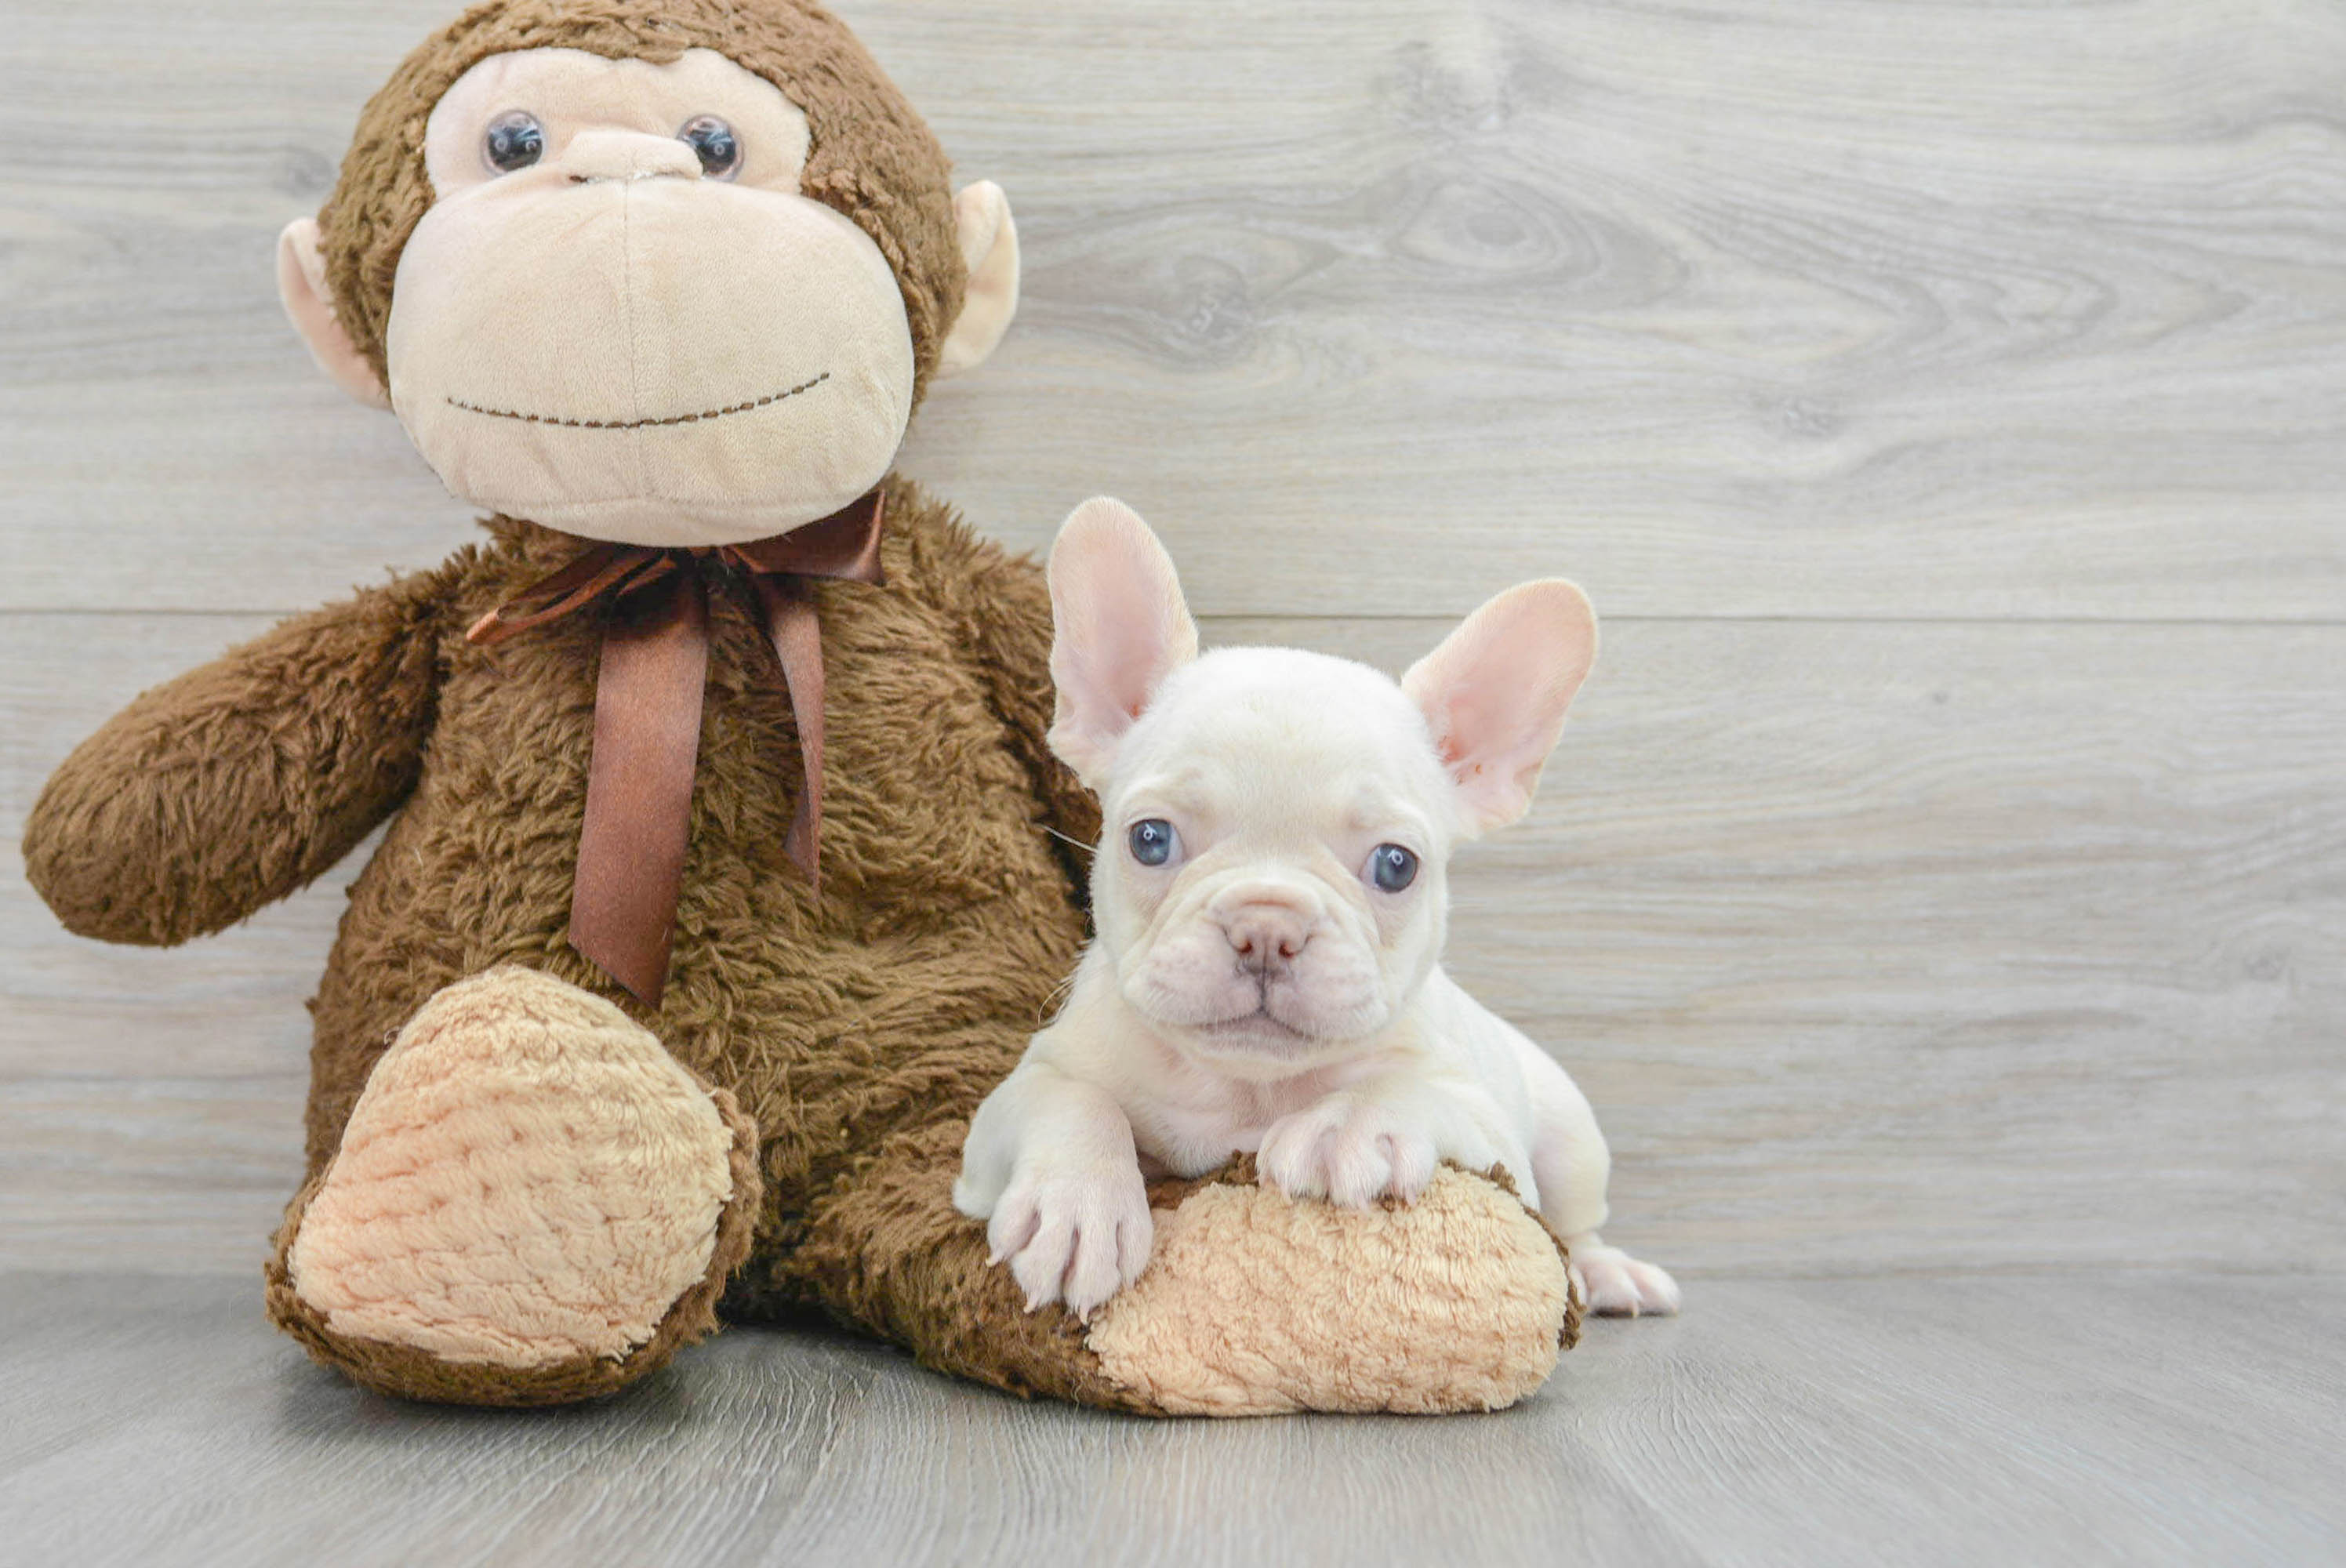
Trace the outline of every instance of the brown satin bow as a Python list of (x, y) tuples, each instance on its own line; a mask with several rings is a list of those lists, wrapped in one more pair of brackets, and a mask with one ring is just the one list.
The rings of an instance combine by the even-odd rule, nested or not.
[(573, 946), (648, 1005), (657, 1006), (664, 989), (687, 848), (709, 648), (707, 573), (719, 565), (740, 571), (754, 589), (764, 629), (776, 652), (797, 721), (804, 779), (785, 849), (819, 891), (825, 676), (811, 580), (829, 577), (880, 585), (882, 495), (877, 489), (836, 514), (781, 535), (738, 545), (675, 550), (603, 542), (481, 617), (467, 632), (468, 641), (490, 646), (597, 603), (607, 604), (597, 680), (595, 729), (568, 936)]

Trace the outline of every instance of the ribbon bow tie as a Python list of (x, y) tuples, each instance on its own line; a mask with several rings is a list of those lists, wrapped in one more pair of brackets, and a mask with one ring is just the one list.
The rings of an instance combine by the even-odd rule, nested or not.
[(778, 657), (800, 735), (804, 779), (785, 849), (819, 891), (825, 682), (812, 580), (830, 577), (881, 585), (882, 493), (876, 490), (834, 514), (781, 535), (738, 545), (683, 550), (602, 543), (482, 616), (466, 633), (469, 641), (489, 647), (597, 604), (606, 606), (593, 744), (568, 935), (572, 945), (648, 1005), (657, 1006), (664, 991), (687, 847), (709, 649), (708, 575), (713, 571), (739, 571), (753, 588), (763, 628)]

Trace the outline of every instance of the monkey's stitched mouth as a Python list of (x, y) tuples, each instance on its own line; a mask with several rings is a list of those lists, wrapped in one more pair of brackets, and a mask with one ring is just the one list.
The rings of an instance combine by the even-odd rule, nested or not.
[(829, 379), (827, 371), (800, 384), (760, 398), (725, 407), (684, 414), (631, 421), (585, 420), (490, 408), (451, 397), (444, 400), (450, 406), (490, 417), (568, 428), (620, 431), (676, 426), (713, 420), (767, 407), (806, 392)]

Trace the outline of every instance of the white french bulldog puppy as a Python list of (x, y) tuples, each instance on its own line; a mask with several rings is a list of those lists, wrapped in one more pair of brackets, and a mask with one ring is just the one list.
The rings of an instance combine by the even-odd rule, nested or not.
[(1153, 1237), (1143, 1174), (1197, 1176), (1252, 1150), (1260, 1179), (1293, 1195), (1357, 1207), (1416, 1196), (1445, 1158), (1474, 1171), (1500, 1165), (1569, 1247), (1593, 1309), (1607, 1314), (1675, 1313), (1680, 1294), (1668, 1275), (1601, 1242), (1610, 1158), (1587, 1102), (1556, 1061), (1468, 996), (1441, 970), (1452, 845), (1520, 818), (1596, 651), (1595, 618), (1581, 590), (1562, 580), (1523, 584), (1482, 606), (1398, 684), (1367, 666), (1297, 650), (1238, 647), (1202, 656), (1170, 559), (1137, 514), (1103, 497), (1071, 514), (1049, 559), (1057, 705), (1049, 744), (1101, 798), (1105, 824), (1091, 881), (1096, 935), (1076, 972), (1067, 1003), (974, 1115), (953, 1197), (963, 1213), (987, 1220), (994, 1260), (1008, 1263), (1032, 1309), (1056, 1299), (1086, 1316), (1141, 1274)]

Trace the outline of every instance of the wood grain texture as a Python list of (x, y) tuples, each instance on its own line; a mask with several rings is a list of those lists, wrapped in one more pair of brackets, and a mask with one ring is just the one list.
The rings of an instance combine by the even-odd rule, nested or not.
[[(1201, 607), (1220, 614), (1461, 612), (1480, 583), (1569, 568), (1617, 615), (2346, 618), (2337, 502), (2346, 474), (2346, 145), (2334, 89), (2346, 67), (2346, 14), (2327, 0), (2132, 0), (2047, 4), (1474, 0), (955, 5), (853, 0), (842, 6), (935, 123), (963, 169), (1009, 188), (1027, 251), (1025, 310), (996, 363), (933, 401), (905, 461), (1009, 539), (1037, 544), (1076, 499), (1112, 489), (1198, 544), (1184, 559)], [(128, 0), (31, 10), (1, 40), (0, 470), (11, 476), (0, 606), (294, 609), (391, 562), (432, 558), (465, 526), (388, 419), (338, 403), (276, 316), (270, 255), (276, 229), (320, 202), (359, 103), (450, 0)]]
[[(1529, 820), (1461, 857), (1451, 955), (1464, 982), (1554, 1049), (1592, 1095), (1617, 1149), (1616, 1234), (1693, 1273), (2203, 1265), (2229, 1272), (2346, 1267), (2346, 628), (1631, 622), (1616, 625)], [(0, 1262), (240, 1269), (254, 1260), (295, 1173), (307, 1015), (350, 870), (227, 935), (169, 952), (110, 949), (59, 932), (10, 861), (0, 880)], [(13, 840), (39, 781), (82, 732), (138, 688), (260, 628), (252, 617), (0, 616), (0, 680), (17, 723), (0, 738), (0, 828)], [(1398, 669), (1440, 636), (1439, 622), (1209, 621), (1209, 642), (1296, 641)]]
[(607, 1404), (553, 1412), (459, 1411), (379, 1400), (311, 1365), (260, 1320), (251, 1283), (120, 1278), (0, 1279), (0, 1390), (13, 1416), (0, 1438), (0, 1518), (21, 1561), (84, 1563), (576, 1564), (941, 1563), (2313, 1563), (2346, 1553), (2334, 1412), (2346, 1390), (2341, 1278), (2243, 1280), (2185, 1337), (2173, 1331), (2178, 1303), (2205, 1295), (2197, 1276), (2058, 1277), (1715, 1283), (1684, 1320), (1596, 1324), (1538, 1397), (1513, 1411), (1484, 1417), (1155, 1422), (1019, 1401), (923, 1372), (886, 1348), (813, 1334), (729, 1332)]
[[(1307, 0), (840, 2), (972, 177), (1009, 188), (1026, 251), (1023, 314), (994, 362), (923, 409), (903, 462), (1008, 542), (1032, 547), (1086, 494), (1121, 493), (1161, 525), (1214, 639), (1296, 641), (1397, 667), (1496, 586), (1565, 571), (1608, 616), (1606, 651), (1530, 822), (1463, 858), (1453, 966), (1574, 1067), (1617, 1145), (1616, 1236), (1688, 1277), (1688, 1319), (1595, 1329), (1529, 1408), (1488, 1420), (1140, 1423), (1004, 1400), (846, 1339), (734, 1333), (607, 1406), (529, 1416), (391, 1406), (310, 1367), (260, 1322), (252, 1270), (298, 1167), (306, 1014), (352, 865), (224, 936), (169, 952), (101, 948), (63, 935), (0, 855), (0, 1267), (91, 1267), (97, 1278), (0, 1278), (0, 1562), (600, 1563), (879, 1562), (2312, 1563), (2346, 1557), (2335, 1419), (2346, 1381), (2346, 10), (2309, 0)], [(12, 843), (46, 770), (133, 692), (386, 567), (427, 565), (472, 532), (390, 421), (340, 401), (280, 322), (270, 278), (277, 229), (321, 203), (361, 101), (454, 0), (120, 0), (17, 9), (0, 50), (0, 834)]]

